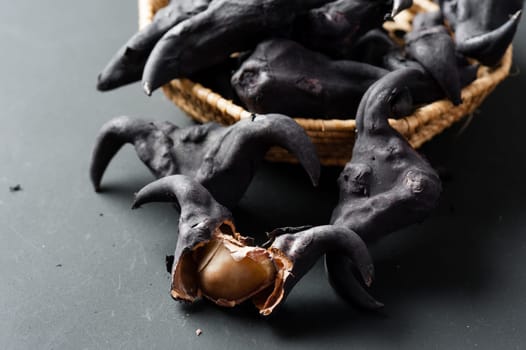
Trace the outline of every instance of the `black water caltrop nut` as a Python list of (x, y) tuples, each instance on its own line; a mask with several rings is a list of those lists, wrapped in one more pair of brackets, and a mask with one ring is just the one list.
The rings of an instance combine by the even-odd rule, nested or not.
[[(357, 134), (351, 160), (345, 167), (338, 180), (340, 191), (338, 204), (332, 213), (331, 224), (353, 230), (366, 242), (372, 242), (396, 230), (424, 219), (437, 204), (441, 191), (441, 183), (438, 175), (423, 157), (409, 145), (406, 139), (389, 125), (388, 118), (397, 118), (406, 114), (406, 109), (411, 103), (407, 82), (419, 77), (421, 71), (408, 68), (390, 73), (373, 85), (364, 96), (360, 105), (356, 120)], [(350, 277), (349, 264), (345, 257), (329, 254), (326, 260), (328, 274), (334, 288), (342, 295), (364, 307), (376, 308), (381, 305), (368, 295), (358, 283)]]
[(292, 119), (282, 115), (270, 114), (268, 115), (253, 115), (252, 118), (242, 120), (230, 126), (225, 127), (213, 122), (184, 128), (180, 128), (169, 122), (152, 122), (126, 117), (118, 117), (105, 124), (101, 129), (97, 138), (92, 157), (90, 172), (92, 182), (95, 189), (100, 190), (102, 177), (110, 161), (124, 144), (129, 143), (134, 145), (139, 157), (157, 178), (178, 174), (188, 175), (205, 186), (220, 203), (232, 208), (240, 199), (250, 183), (259, 164), (270, 147), (275, 146), (283, 147), (296, 156), (307, 172), (313, 184), (318, 183), (320, 164), (313, 145), (303, 129)]
[(269, 37), (287, 32), (297, 16), (306, 12), (311, 8), (323, 5), (331, 0), (254, 0), (250, 1), (230, 0), (216, 0), (211, 2), (206, 10), (185, 21), (180, 23), (170, 30), (160, 39), (151, 53), (145, 66), (142, 79), (145, 92), (149, 95), (158, 88), (173, 79), (187, 77), (203, 69), (224, 61), (233, 53), (240, 52), (253, 48), (258, 42)]
[(345, 60), (333, 60), (322, 54), (305, 48), (296, 42), (285, 39), (272, 39), (259, 44), (251, 56), (246, 59), (232, 78), (232, 84), (241, 100), (249, 111), (260, 113), (281, 113), (296, 117), (353, 117), (362, 96), (370, 85), (389, 72), (388, 71), (365, 63), (356, 62)]
[(175, 202), (180, 211), (178, 240), (171, 269), (171, 294), (174, 299), (188, 302), (192, 302), (201, 297), (206, 297), (221, 306), (232, 307), (250, 298), (263, 316), (270, 315), (285, 299), (294, 286), (312, 267), (321, 256), (328, 252), (339, 252), (355, 263), (365, 283), (370, 285), (374, 272), (371, 258), (364, 243), (358, 235), (350, 230), (342, 227), (326, 226), (295, 230), (285, 229), (275, 231), (272, 244), (268, 249), (250, 246), (250, 240), (237, 233), (229, 210), (217, 202), (203, 186), (188, 177), (181, 175), (173, 175), (158, 180), (146, 186), (137, 193), (133, 208), (152, 202)]
[(136, 194), (133, 208), (152, 202), (174, 202), (180, 210), (178, 241), (171, 268), (171, 294), (174, 299), (191, 302), (202, 296), (206, 297), (223, 306), (233, 306), (250, 298), (273, 284), (276, 272), (270, 253), (261, 248), (251, 248), (246, 246), (242, 236), (236, 233), (230, 210), (218, 203), (202, 185), (183, 175), (173, 175), (158, 180), (146, 186)]
[(142, 29), (131, 37), (127, 42), (115, 55), (99, 75), (98, 78), (97, 87), (100, 91), (104, 91), (114, 89), (126, 84), (140, 81), (143, 73), (144, 66), (151, 52), (156, 44), (167, 31), (179, 23), (206, 9), (211, 0), (173, 0), (165, 7), (160, 9), (155, 15), (152, 21)]
[(442, 0), (440, 3), (441, 8), (444, 13), (447, 20), (455, 32), (456, 47), (459, 52), (469, 57), (476, 59), (483, 64), (489, 66), (493, 66), (498, 63), (511, 43), (516, 32), (521, 15), (523, 4), (523, 0)]
[(395, 118), (405, 115), (405, 106), (409, 104), (411, 99), (406, 82), (419, 76), (422, 72), (412, 69), (404, 69), (390, 73), (372, 86), (362, 100), (356, 119), (357, 133), (351, 161), (346, 165), (339, 178), (340, 200), (332, 215), (331, 224), (347, 226), (355, 231), (365, 240), (370, 242), (402, 227), (423, 219), (436, 204), (441, 192), (440, 180), (435, 171), (423, 157), (411, 147), (405, 138), (389, 125), (388, 118)]
[(293, 37), (307, 47), (335, 56), (348, 56), (356, 40), (368, 31), (374, 28), (380, 28), (386, 19), (390, 19), (403, 10), (411, 7), (413, 0), (337, 0), (328, 3), (323, 6), (311, 10), (304, 15), (299, 17), (295, 24)]

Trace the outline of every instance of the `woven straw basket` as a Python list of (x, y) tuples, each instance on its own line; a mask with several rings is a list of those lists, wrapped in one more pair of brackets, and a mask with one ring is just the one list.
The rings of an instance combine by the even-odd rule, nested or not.
[[(473, 113), (494, 88), (509, 74), (512, 60), (512, 50), (511, 45), (499, 65), (492, 68), (482, 66), (478, 72), (478, 78), (471, 84), (463, 89), (462, 94), (463, 103), (457, 107), (447, 100), (442, 100), (424, 106), (416, 110), (414, 114), (397, 120), (391, 119), (390, 124), (407, 139), (412, 146), (417, 148), (465, 116)], [(251, 113), (203, 86), (186, 79), (172, 81), (163, 87), (164, 94), (192, 118), (200, 122), (215, 121), (225, 125), (233, 124), (241, 119), (250, 117)], [(351, 119), (309, 119), (295, 118), (296, 122), (304, 128), (316, 147), (322, 165), (343, 165), (350, 160), (355, 136), (355, 121)], [(410, 31), (412, 19), (417, 12), (436, 10), (437, 5), (428, 0), (414, 0), (414, 7), (397, 15), (395, 23), (386, 23), (386, 29), (393, 34), (395, 30)], [(150, 22), (155, 12), (167, 4), (169, 0), (139, 0), (139, 12), (141, 28)], [(286, 150), (277, 147), (271, 149), (267, 155), (267, 160), (282, 162), (297, 162)]]

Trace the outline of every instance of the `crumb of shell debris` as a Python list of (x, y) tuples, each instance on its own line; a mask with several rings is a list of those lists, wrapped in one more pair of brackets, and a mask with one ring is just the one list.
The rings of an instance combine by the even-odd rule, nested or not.
[(197, 336), (199, 336), (203, 333), (201, 329), (197, 329), (195, 332)]
[(10, 192), (14, 192), (21, 191), (22, 189), (21, 185), (19, 184), (18, 184), (14, 186), (10, 186), (9, 188)]

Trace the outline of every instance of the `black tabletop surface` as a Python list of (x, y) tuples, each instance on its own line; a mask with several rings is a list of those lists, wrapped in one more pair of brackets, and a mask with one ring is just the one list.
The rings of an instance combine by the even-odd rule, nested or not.
[[(457, 125), (421, 149), (444, 176), (444, 192), (439, 206), (426, 222), (395, 233), (372, 248), (376, 266), (376, 279), (371, 292), (387, 306), (379, 313), (359, 311), (339, 299), (328, 285), (321, 262), (299, 283), (279, 313), (268, 319), (260, 316), (251, 304), (232, 309), (221, 309), (205, 301), (188, 307), (174, 302), (169, 295), (169, 276), (165, 271), (165, 256), (172, 253), (176, 243), (178, 214), (169, 206), (158, 204), (131, 212), (132, 194), (153, 179), (130, 147), (120, 152), (107, 171), (105, 194), (94, 194), (88, 179), (88, 164), (95, 135), (102, 124), (114, 116), (126, 115), (172, 121), (185, 126), (192, 122), (158, 92), (148, 99), (137, 84), (104, 94), (95, 91), (96, 75), (115, 51), (136, 30), (137, 7), (135, 1), (54, 1), (5, 1), (0, 12), (0, 113), (0, 349), (270, 349), (274, 348), (307, 349), (329, 348), (384, 349), (520, 349), (526, 347), (526, 167), (526, 120), (523, 109), (526, 104), (526, 27), (522, 25), (516, 38), (512, 74), (476, 112), (468, 127)], [(304, 171), (293, 165), (263, 164), (235, 214), (240, 232), (263, 240), (263, 233), (277, 226), (326, 223), (337, 200), (335, 181), (339, 168), (323, 168), (321, 186), (313, 190)], [(9, 191), (19, 183), (21, 191)]]

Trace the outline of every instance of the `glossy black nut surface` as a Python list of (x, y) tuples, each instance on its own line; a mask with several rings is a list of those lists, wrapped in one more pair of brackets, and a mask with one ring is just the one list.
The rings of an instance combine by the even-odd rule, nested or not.
[(368, 293), (367, 289), (368, 285), (359, 280), (355, 275), (356, 266), (349, 258), (344, 255), (334, 253), (330, 253), (325, 255), (325, 264), (327, 277), (331, 286), (338, 295), (343, 299), (362, 309), (371, 310), (376, 310), (381, 309), (384, 305)]

